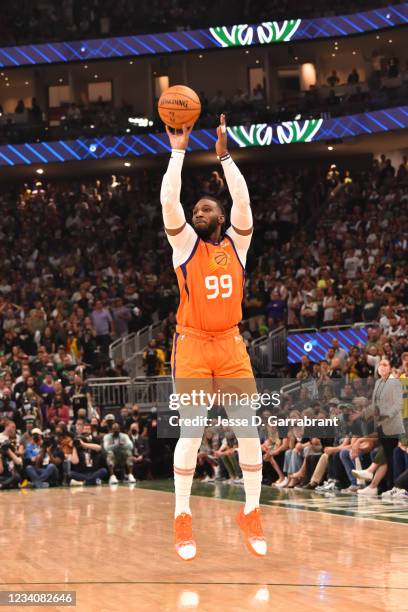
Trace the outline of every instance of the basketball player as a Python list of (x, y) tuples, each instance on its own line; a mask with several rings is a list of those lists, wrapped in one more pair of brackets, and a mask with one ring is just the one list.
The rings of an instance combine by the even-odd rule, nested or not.
[[(231, 213), (231, 225), (224, 234), (222, 230), (227, 217), (221, 203), (211, 196), (203, 196), (194, 206), (191, 225), (187, 223), (180, 200), (182, 167), (191, 129), (184, 126), (182, 132), (174, 134), (166, 127), (172, 150), (170, 161), (162, 182), (161, 199), (165, 230), (173, 250), (173, 265), (177, 276), (180, 293), (180, 303), (177, 314), (177, 324), (172, 353), (172, 371), (177, 391), (177, 382), (189, 379), (250, 379), (254, 383), (250, 361), (237, 326), (242, 317), (241, 303), (243, 298), (244, 268), (253, 230), (253, 224), (248, 189), (244, 178), (228, 153), (225, 115), (221, 115), (217, 130), (216, 153), (221, 163), (233, 202)], [(197, 428), (194, 435), (180, 436), (174, 454), (175, 508), (175, 549), (181, 560), (192, 560), (196, 555), (196, 546), (192, 532), (192, 518), (189, 503), (193, 477), (204, 428)], [(262, 474), (262, 455), (258, 433), (255, 427), (255, 436), (239, 438), (239, 460), (243, 476), (246, 500), (245, 507), (237, 514), (237, 522), (242, 531), (248, 549), (256, 556), (265, 556), (267, 547), (261, 526), (259, 504)]]

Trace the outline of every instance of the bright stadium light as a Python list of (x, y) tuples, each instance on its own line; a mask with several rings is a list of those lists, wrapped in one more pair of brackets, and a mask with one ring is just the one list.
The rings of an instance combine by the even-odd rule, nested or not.
[(143, 117), (128, 117), (128, 122), (133, 125), (135, 125), (139, 127), (146, 127), (150, 125), (153, 125), (153, 122), (148, 119), (149, 118)]

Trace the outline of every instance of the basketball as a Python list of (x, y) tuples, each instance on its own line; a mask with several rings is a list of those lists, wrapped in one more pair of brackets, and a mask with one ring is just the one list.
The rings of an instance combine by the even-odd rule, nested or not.
[(201, 105), (200, 100), (196, 92), (187, 86), (179, 85), (175, 85), (164, 91), (160, 97), (158, 104), (158, 111), (161, 119), (169, 127), (177, 129), (181, 129), (183, 125), (192, 126), (197, 120), (201, 112)]

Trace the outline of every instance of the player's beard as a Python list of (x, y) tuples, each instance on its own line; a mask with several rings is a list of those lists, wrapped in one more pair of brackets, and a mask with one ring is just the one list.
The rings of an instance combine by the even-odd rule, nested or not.
[(207, 226), (201, 225), (195, 225), (194, 228), (199, 237), (204, 240), (208, 240), (218, 227), (218, 220), (215, 218), (210, 221)]

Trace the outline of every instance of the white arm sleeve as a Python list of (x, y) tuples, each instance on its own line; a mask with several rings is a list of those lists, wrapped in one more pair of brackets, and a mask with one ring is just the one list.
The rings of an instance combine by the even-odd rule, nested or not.
[(221, 162), (229, 190), (233, 203), (231, 211), (231, 224), (239, 230), (247, 230), (252, 228), (253, 224), (252, 213), (250, 205), (250, 197), (245, 179), (231, 157), (226, 160)]
[(226, 180), (232, 199), (233, 203), (230, 216), (231, 220), (231, 224), (226, 233), (233, 241), (243, 267), (245, 267), (246, 259), (252, 236), (252, 234), (244, 235), (238, 233), (234, 228), (241, 230), (247, 230), (252, 228), (253, 222), (249, 193), (245, 179), (231, 157), (226, 160), (221, 162)]
[(173, 267), (177, 267), (187, 260), (191, 253), (197, 240), (197, 236), (191, 225), (187, 224), (183, 208), (180, 202), (181, 182), (181, 172), (185, 154), (185, 150), (173, 150), (171, 156), (167, 170), (163, 178), (162, 183), (160, 197), (165, 229), (178, 229), (184, 225), (183, 230), (176, 235), (166, 235), (173, 250)]

